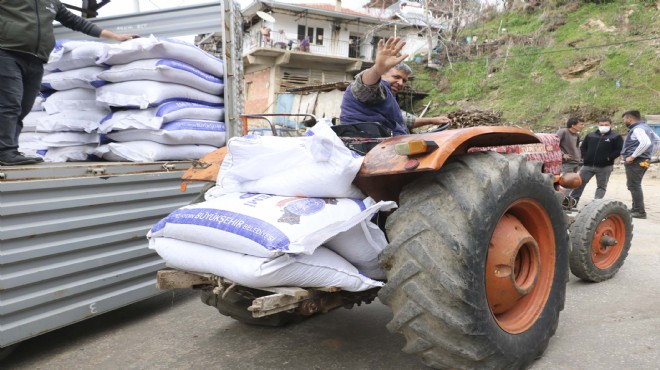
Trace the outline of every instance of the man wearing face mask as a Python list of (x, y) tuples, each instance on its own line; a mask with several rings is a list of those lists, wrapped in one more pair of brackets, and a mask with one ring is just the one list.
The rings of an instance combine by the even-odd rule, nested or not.
[(609, 179), (613, 169), (614, 160), (619, 156), (623, 145), (623, 138), (611, 129), (612, 124), (610, 118), (603, 118), (599, 120), (597, 130), (588, 134), (583, 140), (580, 149), (584, 164), (579, 173), (582, 180), (582, 185), (571, 192), (570, 197), (574, 199), (574, 203), (576, 206), (587, 184), (595, 175), (597, 183), (597, 187), (595, 195), (595, 199), (601, 199), (604, 197)]
[(644, 175), (649, 166), (652, 153), (660, 147), (660, 139), (645, 121), (641, 121), (641, 115), (639, 111), (635, 110), (630, 110), (623, 113), (623, 119), (625, 124), (630, 130), (625, 139), (621, 155), (625, 163), (625, 167), (627, 183), (627, 187), (631, 194), (632, 200), (631, 216), (635, 218), (646, 218), (645, 206), (641, 184)]

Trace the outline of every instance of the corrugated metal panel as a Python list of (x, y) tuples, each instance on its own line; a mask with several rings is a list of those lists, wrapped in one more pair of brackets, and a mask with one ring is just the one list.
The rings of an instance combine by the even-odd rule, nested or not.
[[(88, 20), (103, 28), (118, 33), (133, 33), (145, 36), (152, 34), (158, 37), (168, 37), (194, 35), (221, 31), (223, 15), (221, 1), (213, 2), (212, 3), (147, 12), (109, 17), (98, 18)], [(89, 36), (69, 29), (61, 25), (56, 25), (54, 29), (56, 39), (75, 40), (90, 40)]]
[[(0, 181), (0, 348), (46, 332), (158, 294), (155, 284), (155, 272), (165, 266), (164, 262), (149, 249), (145, 235), (150, 227), (172, 211), (190, 202), (199, 192), (203, 184), (190, 184), (186, 193), (179, 192), (181, 170), (169, 171), (146, 167), (147, 172), (129, 171), (127, 166), (123, 175), (118, 171), (113, 175), (6, 181)], [(45, 172), (49, 166), (44, 165), (39, 167)]]

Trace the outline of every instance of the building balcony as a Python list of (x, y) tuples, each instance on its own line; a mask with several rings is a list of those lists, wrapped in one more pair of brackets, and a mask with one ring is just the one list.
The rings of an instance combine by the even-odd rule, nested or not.
[(324, 39), (322, 44), (311, 44), (306, 47), (298, 40), (288, 39), (285, 34), (271, 32), (270, 37), (266, 37), (259, 33), (254, 33), (244, 39), (244, 53), (243, 57), (245, 65), (256, 65), (260, 64), (273, 65), (279, 65), (293, 63), (327, 63), (342, 66), (347, 71), (358, 71), (373, 65), (373, 46), (367, 42), (361, 45), (335, 39)]

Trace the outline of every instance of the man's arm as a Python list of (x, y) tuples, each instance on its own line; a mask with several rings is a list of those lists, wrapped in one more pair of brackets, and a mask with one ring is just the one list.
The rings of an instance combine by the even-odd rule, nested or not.
[(66, 27), (76, 31), (81, 32), (93, 37), (111, 39), (119, 41), (123, 41), (138, 37), (138, 35), (128, 34), (117, 34), (111, 31), (103, 29), (92, 23), (76, 15), (68, 10), (63, 4), (59, 3), (59, 5), (54, 19)]
[(652, 143), (650, 139), (644, 130), (640, 128), (635, 128), (631, 134), (631, 138), (636, 138), (639, 144), (633, 153), (629, 157), (625, 158), (627, 164), (631, 163), (648, 148), (650, 147)]
[(438, 116), (436, 117), (432, 117), (416, 118), (414, 122), (413, 128), (414, 128), (426, 125), (443, 125), (449, 123), (451, 123), (451, 120), (446, 116)]
[(560, 149), (562, 153), (562, 160), (567, 160), (572, 158), (566, 151), (564, 147), (564, 144), (566, 140), (567, 136), (567, 130), (565, 129), (560, 129), (556, 132), (559, 138), (560, 144)]
[(356, 76), (354, 80), (350, 86), (351, 92), (355, 99), (362, 103), (369, 104), (377, 104), (382, 102), (386, 100), (387, 96), (386, 88), (380, 83), (373, 85), (365, 85), (362, 78), (364, 71)]
[(584, 158), (588, 150), (589, 135), (587, 135), (580, 146), (581, 157)]
[(638, 146), (632, 154), (631, 156), (636, 158), (647, 150), (652, 144), (651, 140), (643, 129), (639, 128), (634, 128), (634, 134), (639, 142)]
[(615, 159), (620, 156), (621, 151), (623, 147), (623, 138), (619, 135), (617, 135), (614, 140), (613, 146), (608, 159), (612, 160)]
[(106, 29), (103, 29), (100, 35), (101, 38), (110, 39), (118, 41), (124, 41), (136, 38), (138, 38), (141, 36), (134, 34), (118, 34), (113, 32)]
[(357, 75), (355, 79), (351, 84), (351, 92), (357, 101), (367, 104), (377, 104), (384, 101), (387, 97), (387, 93), (384, 86), (380, 85), (381, 76), (405, 59), (408, 55), (404, 55), (398, 56), (405, 43), (398, 38), (389, 38), (387, 41), (379, 40), (377, 47), (376, 60), (373, 66)]

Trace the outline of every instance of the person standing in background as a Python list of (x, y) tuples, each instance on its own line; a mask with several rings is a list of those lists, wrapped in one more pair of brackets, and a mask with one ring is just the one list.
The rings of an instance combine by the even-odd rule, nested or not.
[(576, 117), (572, 117), (567, 120), (566, 127), (558, 130), (557, 134), (560, 140), (560, 148), (562, 152), (562, 174), (573, 172), (573, 173), (577, 173), (579, 168), (581, 158), (580, 143), (580, 133), (584, 128), (584, 119)]
[[(559, 137), (560, 143), (560, 147), (562, 154), (562, 175), (569, 173), (577, 173), (579, 169), (581, 157), (580, 144), (580, 133), (584, 128), (584, 119), (577, 117), (572, 117), (567, 120), (566, 127), (558, 130), (557, 134)], [(570, 189), (564, 189), (563, 191), (566, 196), (570, 193)], [(566, 205), (570, 207), (574, 206), (570, 204)]]
[(103, 29), (68, 11), (59, 0), (37, 0), (33, 1), (17, 0), (1, 0), (0, 5), (0, 164), (6, 166), (32, 164), (44, 161), (41, 157), (26, 156), (18, 151), (18, 139), (23, 127), (23, 119), (30, 111), (40, 90), (43, 73), (43, 64), (47, 62), (55, 43), (53, 31), (53, 20), (71, 29), (91, 36), (122, 41), (137, 37), (137, 35), (119, 34)]
[(650, 164), (650, 159), (652, 154), (660, 145), (660, 139), (645, 121), (641, 121), (641, 115), (639, 111), (635, 110), (630, 110), (623, 113), (624, 124), (630, 129), (626, 136), (621, 154), (625, 168), (627, 183), (627, 187), (631, 194), (632, 198), (631, 216), (635, 218), (639, 218), (643, 219), (647, 217), (644, 202), (643, 192), (641, 186), (643, 178)]
[(623, 138), (617, 133), (612, 130), (610, 118), (603, 118), (599, 120), (597, 130), (588, 134), (582, 142), (580, 148), (583, 165), (579, 172), (582, 182), (581, 186), (571, 191), (570, 196), (573, 200), (574, 206), (576, 206), (586, 186), (593, 176), (596, 176), (597, 186), (595, 195), (595, 199), (602, 199), (605, 195), (608, 182), (613, 169), (614, 160), (619, 157), (623, 144)]

